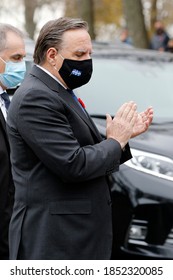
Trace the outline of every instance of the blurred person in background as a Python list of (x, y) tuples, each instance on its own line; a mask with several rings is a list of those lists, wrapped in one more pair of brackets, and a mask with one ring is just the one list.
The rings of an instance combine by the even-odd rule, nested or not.
[(121, 42), (131, 45), (133, 45), (133, 43), (132, 39), (129, 35), (128, 29), (126, 28), (124, 28), (121, 33), (120, 36), (120, 38)]
[(110, 259), (112, 248), (112, 214), (110, 190), (107, 176), (118, 170), (120, 164), (132, 157), (128, 143), (129, 139), (147, 130), (152, 120), (154, 110), (150, 108), (138, 115), (135, 102), (128, 102), (122, 105), (113, 119), (108, 113), (107, 118), (107, 139), (103, 140), (91, 118), (85, 109), (83, 103), (79, 102), (73, 90), (89, 82), (92, 74), (92, 45), (88, 30), (88, 24), (80, 19), (65, 18), (48, 21), (41, 30), (36, 43), (34, 54), (34, 60), (35, 64), (22, 84), (17, 90), (12, 100), (7, 120), (7, 128), (10, 141), (12, 168), (15, 187), (15, 200), (9, 233), (10, 247), (10, 259), (48, 259), (52, 260), (91, 259)]
[(168, 42), (166, 51), (172, 53), (173, 53), (173, 38), (171, 38)]
[(165, 30), (163, 23), (160, 21), (156, 21), (154, 25), (155, 32), (154, 33), (151, 39), (150, 44), (150, 48), (154, 50), (163, 51), (161, 52), (166, 51), (168, 42), (170, 38), (169, 37), (166, 31)]
[(23, 80), (25, 72), (25, 63), (23, 62), (23, 58), (25, 55), (25, 48), (23, 35), (21, 31), (14, 27), (8, 24), (0, 23), (0, 259), (3, 260), (9, 259), (8, 233), (9, 223), (11, 216), (13, 204), (14, 196), (14, 187), (12, 179), (11, 171), (10, 158), (10, 149), (8, 140), (6, 132), (6, 120), (8, 108), (10, 104), (10, 100), (6, 90), (16, 86)]

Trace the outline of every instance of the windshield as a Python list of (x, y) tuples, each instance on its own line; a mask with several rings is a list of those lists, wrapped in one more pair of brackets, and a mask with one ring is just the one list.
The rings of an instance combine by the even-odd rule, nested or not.
[(149, 61), (139, 61), (131, 59), (132, 60), (118, 59), (109, 59), (93, 58), (93, 74), (90, 82), (86, 85), (76, 90), (79, 97), (81, 97), (85, 103), (87, 109), (90, 114), (99, 114), (104, 115), (107, 113), (114, 115), (118, 108), (125, 102), (132, 100), (137, 103), (139, 112), (145, 110), (148, 106), (152, 106), (154, 109), (154, 114), (155, 118), (169, 118), (173, 119), (173, 91), (172, 87), (173, 83), (173, 62)]

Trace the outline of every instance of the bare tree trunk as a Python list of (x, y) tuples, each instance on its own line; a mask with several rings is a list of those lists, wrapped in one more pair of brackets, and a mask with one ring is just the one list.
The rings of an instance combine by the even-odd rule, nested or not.
[(27, 32), (29, 37), (33, 39), (34, 37), (36, 27), (37, 23), (37, 22), (34, 21), (34, 15), (36, 8), (41, 8), (44, 4), (48, 4), (50, 5), (56, 2), (57, 4), (65, 0), (22, 0), (24, 5), (25, 13), (25, 28)]
[(142, 0), (123, 0), (123, 7), (129, 33), (133, 40), (133, 43), (135, 47), (142, 48), (148, 48), (149, 44), (148, 38), (145, 26), (143, 11), (143, 7), (141, 1)]
[(154, 32), (154, 24), (157, 18), (157, 0), (151, 0), (151, 9), (150, 22), (150, 26), (149, 35), (151, 36)]
[(92, 39), (95, 39), (94, 24), (95, 26), (94, 17), (94, 1), (96, 0), (66, 0), (66, 5), (65, 14), (66, 16), (82, 18), (84, 20), (88, 22), (89, 28), (89, 32)]
[(94, 0), (77, 0), (78, 2), (79, 12), (79, 16), (83, 19), (87, 21), (89, 26), (89, 32), (92, 39), (95, 39), (94, 24)]
[(34, 38), (35, 29), (36, 27), (36, 23), (34, 21), (34, 13), (37, 6), (37, 1), (35, 0), (22, 0), (24, 1), (25, 13), (25, 28), (27, 32), (29, 37), (32, 39)]

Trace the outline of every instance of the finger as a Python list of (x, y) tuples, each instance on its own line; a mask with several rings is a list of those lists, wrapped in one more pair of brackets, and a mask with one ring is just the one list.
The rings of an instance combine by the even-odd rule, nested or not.
[(143, 123), (144, 122), (148, 120), (148, 113), (146, 113), (146, 110), (145, 112), (142, 112), (139, 114), (142, 118)]
[(148, 125), (150, 125), (152, 123), (153, 119), (153, 114), (151, 115), (149, 115), (148, 120)]
[(150, 109), (149, 112), (149, 117), (152, 117), (153, 119), (154, 113), (153, 109)]
[(148, 120), (150, 124), (153, 119), (153, 109), (150, 108), (147, 112), (142, 115), (144, 121)]
[(143, 113), (145, 113), (147, 115), (153, 114), (153, 108), (152, 107), (148, 107)]
[(115, 116), (116, 117), (120, 118), (122, 116), (123, 112), (126, 108), (128, 104), (129, 103), (124, 103), (118, 110)]
[(132, 117), (130, 122), (132, 126), (134, 126), (137, 120), (138, 116), (138, 114), (136, 110), (133, 115), (133, 117)]
[(131, 110), (135, 110), (136, 109), (136, 105), (133, 101), (129, 101), (131, 102), (125, 103), (121, 106), (117, 112), (116, 117), (120, 117), (119, 118), (121, 117), (126, 118), (129, 113)]
[(144, 131), (146, 131), (149, 127), (152, 122), (153, 118), (153, 114), (150, 115), (146, 117), (146, 116), (142, 119), (143, 121), (143, 123), (145, 127)]
[(127, 121), (131, 121), (134, 116), (135, 112), (136, 112), (137, 106), (134, 102), (132, 104), (131, 101), (123, 112), (122, 117), (123, 118), (127, 120)]
[(106, 114), (106, 121), (107, 127), (110, 123), (111, 125), (112, 119), (112, 117), (108, 114)]
[(150, 107), (148, 108), (143, 112), (140, 113), (141, 118), (142, 116), (143, 121), (145, 121), (149, 118), (153, 118), (153, 109), (154, 108)]

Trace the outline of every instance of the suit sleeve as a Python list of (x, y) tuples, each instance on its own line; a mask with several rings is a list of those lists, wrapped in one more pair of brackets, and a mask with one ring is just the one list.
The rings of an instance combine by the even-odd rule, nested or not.
[(120, 164), (122, 164), (128, 160), (132, 158), (132, 154), (131, 153), (129, 144), (127, 143), (124, 150), (123, 149), (120, 161)]
[[(39, 97), (39, 101), (31, 99), (29, 95), (25, 97), (19, 108), (17, 122), (17, 126), (20, 134), (29, 147), (31, 148), (43, 164), (54, 173), (60, 177), (65, 181), (81, 181), (88, 180), (109, 174), (119, 169), (120, 160), (126, 160), (128, 154), (124, 153), (123, 159), (121, 159), (122, 153), (121, 148), (118, 142), (112, 139), (103, 140), (102, 142), (92, 145), (89, 144), (83, 147), (79, 145), (78, 139), (75, 137), (71, 126), (66, 115), (66, 110), (62, 102), (57, 97), (54, 101), (50, 99), (47, 92), (43, 93), (38, 91), (34, 94)], [(86, 135), (86, 137), (91, 137), (91, 135)]]

